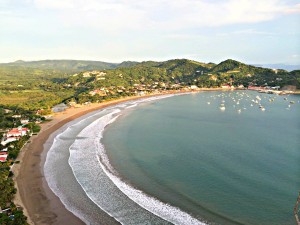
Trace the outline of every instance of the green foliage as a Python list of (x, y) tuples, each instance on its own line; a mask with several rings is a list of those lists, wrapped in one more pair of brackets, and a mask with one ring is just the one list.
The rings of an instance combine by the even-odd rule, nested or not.
[(241, 65), (242, 66), (246, 66), (246, 65), (234, 60), (230, 59), (227, 60), (220, 63), (214, 67), (212, 68), (212, 72), (225, 72), (230, 70), (239, 69)]
[(17, 157), (19, 153), (19, 152), (21, 149), (25, 144), (28, 141), (29, 137), (30, 136), (25, 136), (21, 137), (18, 141), (11, 142), (10, 145), (11, 146), (13, 147), (9, 147), (8, 151), (9, 155), (8, 156), (8, 160), (11, 159), (15, 160)]
[[(118, 64), (93, 61), (59, 60), (47, 60), (32, 62), (19, 61), (14, 63), (0, 64), (0, 127), (1, 131), (21, 125), (20, 119), (28, 118), (31, 122), (25, 126), (35, 133), (39, 132), (40, 127), (33, 122), (46, 119), (35, 114), (35, 110), (42, 109), (45, 115), (51, 113), (51, 107), (59, 103), (76, 101), (80, 103), (105, 101), (126, 96), (136, 95), (140, 91), (151, 92), (155, 90), (178, 89), (193, 85), (200, 87), (217, 87), (229, 83), (235, 85), (243, 84), (244, 86), (253, 85), (265, 85), (276, 86), (295, 85), (300, 89), (300, 69), (290, 72), (283, 70), (274, 70), (247, 65), (237, 61), (229, 59), (218, 64), (198, 62), (186, 59), (176, 59), (163, 62), (146, 61), (141, 63), (128, 61)], [(0, 163), (0, 207), (5, 208), (9, 204), (14, 219), (5, 214), (0, 214), (0, 224), (26, 224), (26, 218), (21, 211), (16, 208), (12, 202), (16, 190), (11, 176), (10, 167), (18, 155), (20, 150), (29, 137), (25, 136), (18, 141), (12, 142), (8, 150), (8, 162)], [(101, 90), (101, 94), (89, 93), (93, 90)], [(21, 118), (13, 118), (17, 113)], [(95, 71), (90, 73), (84, 71)]]
[[(21, 125), (21, 119), (28, 119), (32, 122), (34, 122), (41, 119), (41, 116), (35, 114), (35, 112), (23, 109), (24, 108), (17, 107), (13, 105), (9, 106), (2, 106), (0, 104), (0, 129), (4, 129), (3, 130), (10, 128), (16, 127)], [(20, 118), (16, 118), (12, 116), (17, 115), (21, 116)]]
[[(141, 90), (150, 91), (154, 89), (175, 89), (182, 88), (189, 85), (196, 85), (200, 87), (219, 87), (223, 84), (229, 83), (235, 85), (267, 85), (274, 86), (295, 85), (299, 88), (300, 84), (299, 72), (296, 71), (288, 72), (284, 70), (274, 70), (247, 65), (237, 61), (229, 59), (218, 64), (197, 62), (192, 60), (184, 59), (175, 59), (162, 62), (148, 61), (139, 63), (127, 61), (120, 64), (107, 63), (94, 61), (58, 60), (48, 60), (33, 62), (18, 62), (6, 64), (0, 64), (0, 104), (11, 106), (20, 107), (29, 110), (45, 109), (49, 111), (51, 107), (61, 102), (74, 98), (81, 103), (89, 101), (96, 102), (102, 101), (108, 98), (112, 98), (131, 95)], [(106, 96), (91, 96), (88, 91), (106, 88)], [(144, 89), (135, 88), (134, 85), (145, 85)], [(96, 73), (85, 74), (86, 70), (91, 71), (96, 70)]]
[(4, 163), (0, 162), (0, 197), (1, 195), (0, 202), (0, 206), (3, 210), (9, 208), (9, 210), (4, 213), (0, 213), (0, 224), (16, 225), (20, 225), (27, 224), (26, 218), (23, 214), (23, 212), (16, 207), (13, 202), (14, 194), (15, 196), (16, 191), (12, 177), (12, 172), (10, 171), (10, 167), (13, 163), (12, 159), (15, 159), (19, 153), (19, 152), (29, 137), (25, 136), (18, 141), (12, 142), (13, 147), (9, 147), (8, 150), (9, 155), (8, 157), (8, 161)]
[(26, 125), (24, 126), (26, 127), (33, 133), (38, 133), (41, 129), (41, 127), (37, 124), (33, 122), (31, 122)]
[(18, 61), (11, 63), (1, 64), (7, 66), (14, 67), (31, 68), (45, 70), (50, 70), (69, 72), (78, 72), (90, 70), (94, 70), (111, 69), (115, 68), (119, 65), (115, 63), (108, 63), (99, 61), (95, 61), (73, 60), (42, 60), (40, 61), (31, 61), (33, 62)]

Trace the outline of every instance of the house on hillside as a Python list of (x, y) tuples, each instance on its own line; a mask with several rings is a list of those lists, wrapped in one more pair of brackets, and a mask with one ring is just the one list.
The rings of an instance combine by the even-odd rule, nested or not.
[(20, 121), (22, 125), (25, 125), (29, 123), (29, 119), (21, 119)]
[(226, 89), (232, 89), (235, 87), (228, 84), (223, 84), (221, 87), (221, 88)]
[(19, 140), (20, 137), (7, 137), (2, 139), (1, 144), (2, 146), (6, 146), (8, 143), (13, 142)]
[(28, 128), (18, 127), (19, 128), (15, 128), (11, 129), (8, 133), (7, 131), (6, 137), (20, 137), (25, 136), (28, 132), (29, 134), (29, 130)]
[(106, 90), (104, 89), (99, 89), (91, 91), (88, 93), (92, 96), (96, 95), (96, 94), (100, 96), (107, 96)]
[(8, 153), (6, 152), (0, 152), (0, 162), (6, 162), (8, 155)]
[(199, 87), (195, 85), (191, 85), (189, 88), (192, 90), (197, 90), (198, 88)]

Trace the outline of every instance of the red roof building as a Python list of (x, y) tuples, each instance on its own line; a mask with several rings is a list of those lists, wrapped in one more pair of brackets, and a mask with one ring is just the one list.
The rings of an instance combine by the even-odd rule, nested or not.
[(8, 153), (4, 152), (0, 152), (0, 162), (6, 162), (7, 156), (8, 158)]
[(13, 129), (9, 131), (6, 135), (8, 137), (18, 137), (25, 136), (29, 130), (28, 128), (13, 128)]

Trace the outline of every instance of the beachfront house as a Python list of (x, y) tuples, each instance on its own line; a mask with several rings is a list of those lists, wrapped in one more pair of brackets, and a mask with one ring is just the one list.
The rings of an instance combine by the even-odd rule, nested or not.
[(29, 123), (29, 119), (21, 119), (20, 121), (22, 125), (25, 125)]
[(4, 138), (1, 142), (1, 145), (4, 146), (6, 146), (8, 143), (13, 142), (19, 140), (20, 137), (8, 137)]
[(2, 147), (3, 146), (6, 146), (8, 143), (13, 142), (18, 140), (23, 136), (27, 135), (30, 131), (28, 128), (18, 127), (19, 128), (14, 128), (7, 132), (3, 138), (1, 142)]
[(8, 150), (8, 148), (3, 148), (5, 149), (0, 150), (0, 152), (7, 152)]
[(0, 162), (6, 162), (8, 155), (8, 153), (6, 152), (0, 152)]
[(29, 134), (29, 130), (28, 128), (18, 127), (19, 128), (14, 128), (9, 131), (6, 135), (6, 137), (20, 137), (25, 136), (28, 132)]
[(199, 87), (195, 85), (191, 85), (190, 88), (192, 90), (197, 90), (198, 88)]

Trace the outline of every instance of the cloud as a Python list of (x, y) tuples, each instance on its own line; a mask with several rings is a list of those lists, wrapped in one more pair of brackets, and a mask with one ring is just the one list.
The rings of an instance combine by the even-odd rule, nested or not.
[[(228, 53), (244, 55), (250, 48), (240, 40), (249, 36), (253, 45), (260, 45), (260, 50), (272, 45), (269, 49), (280, 48), (278, 40), (285, 37), (281, 43), (285, 43), (293, 51), (286, 55), (291, 56), (299, 46), (297, 41), (300, 33), (297, 32), (295, 19), (299, 18), (300, 12), (300, 4), (293, 0), (153, 0), (149, 1), (139, 0), (0, 0), (1, 46), (16, 46), (15, 55), (18, 51), (25, 54), (37, 55), (41, 58), (46, 58), (48, 53), (50, 58), (56, 58), (55, 54), (67, 58), (82, 57), (89, 58), (105, 57), (109, 59), (125, 59), (131, 56), (146, 58), (159, 56), (164, 57), (178, 56), (187, 54), (191, 55), (201, 52), (203, 58), (206, 54), (216, 55), (221, 58)], [(44, 47), (43, 51), (38, 51), (31, 53), (31, 48), (40, 49)], [(74, 45), (78, 48), (75, 52)], [(281, 17), (283, 20), (275, 20)], [(283, 49), (289, 51), (288, 47)], [(64, 50), (61, 46), (65, 46)]]
[(16, 18), (20, 12), (26, 13), (27, 8), (35, 9), (28, 17), (40, 20), (37, 15), (45, 16), (44, 20), (53, 20), (53, 22), (61, 21), (57, 26), (64, 26), (68, 28), (91, 28), (100, 31), (113, 33), (120, 32), (130, 32), (134, 31), (147, 32), (167, 31), (175, 33), (180, 30), (195, 29), (206, 27), (218, 27), (227, 25), (244, 24), (250, 24), (273, 20), (281, 15), (296, 14), (300, 13), (300, 4), (288, 4), (286, 0), (186, 0), (153, 0), (149, 1), (137, 0), (0, 0), (0, 7), (7, 10), (0, 10), (0, 19), (13, 11)]
[(224, 36), (241, 35), (254, 35), (258, 36), (256, 35), (269, 36), (276, 36), (280, 34), (278, 33), (262, 31), (259, 31), (255, 29), (245, 29), (243, 30), (238, 30), (230, 32), (222, 33), (218, 33), (217, 36), (222, 36), (226, 37)]
[[(200, 27), (207, 26), (219, 26), (233, 24), (254, 23), (271, 20), (276, 17), (283, 14), (300, 13), (300, 4), (294, 5), (288, 5), (284, 0), (232, 0), (222, 1), (218, 0), (213, 1), (201, 0), (176, 0), (172, 1), (168, 0), (154, 0), (150, 1), (132, 0), (116, 0), (112, 1), (104, 0), (101, 1), (97, 0), (34, 0), (34, 4), (40, 9), (51, 9), (61, 11), (64, 15), (68, 16), (70, 21), (76, 24), (77, 20), (72, 20), (70, 14), (73, 13), (73, 17), (77, 16), (84, 21), (90, 21), (97, 19), (108, 24), (112, 21), (118, 20), (118, 22), (124, 26), (129, 26), (133, 23), (135, 26), (152, 28), (159, 27), (172, 28), (188, 26), (196, 26)], [(65, 20), (69, 20), (66, 16)]]
[(300, 4), (296, 4), (296, 5), (292, 7), (286, 8), (284, 12), (287, 14), (299, 14), (300, 12)]
[(59, 1), (55, 0), (51, 1), (47, 0), (34, 0), (34, 3), (36, 7), (43, 9), (58, 9), (60, 10), (71, 9), (78, 6), (79, 3), (80, 5), (80, 1), (68, 0)]

